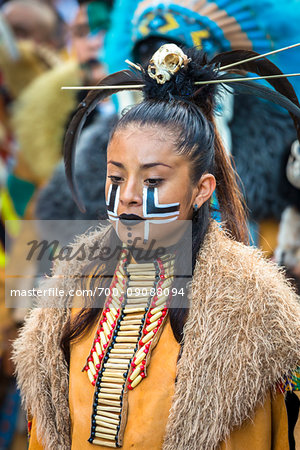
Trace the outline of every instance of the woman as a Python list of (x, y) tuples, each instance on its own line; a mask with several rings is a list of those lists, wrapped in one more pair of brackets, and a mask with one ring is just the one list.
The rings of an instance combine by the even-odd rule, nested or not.
[[(116, 447), (143, 449), (292, 449), (300, 440), (298, 418), (299, 406), (297, 368), (300, 357), (300, 308), (296, 296), (276, 267), (262, 258), (258, 251), (241, 243), (247, 241), (244, 213), (234, 173), (214, 125), (215, 81), (222, 82), (231, 77), (218, 74), (218, 67), (235, 62), (235, 69), (251, 69), (240, 61), (243, 52), (221, 55), (209, 64), (201, 52), (194, 50), (183, 51), (176, 46), (167, 44), (154, 55), (146, 72), (135, 74), (125, 71), (110, 76), (102, 83), (107, 88), (89, 94), (73, 119), (66, 140), (66, 172), (77, 204), (84, 209), (73, 180), (72, 155), (78, 133), (86, 115), (107, 94), (127, 87), (144, 89), (145, 100), (128, 111), (115, 126), (107, 150), (106, 200), (108, 216), (113, 226), (81, 236), (72, 247), (78, 259), (56, 263), (52, 278), (45, 280), (42, 288), (56, 287), (72, 296), (77, 286), (90, 290), (81, 300), (83, 308), (71, 308), (66, 294), (56, 299), (50, 310), (47, 295), (40, 302), (40, 308), (31, 312), (15, 345), (18, 379), (33, 425), (29, 449), (80, 449)], [(244, 81), (238, 86), (272, 98), (289, 109), (298, 126), (299, 108), (292, 86), (285, 80), (275, 86), (284, 96)], [(210, 200), (215, 188), (223, 221), (221, 229), (210, 217)], [(281, 72), (264, 60), (255, 63), (256, 71)], [(99, 250), (97, 260), (84, 256), (86, 248)], [(190, 254), (192, 279), (189, 283), (188, 258)], [(192, 235), (189, 241), (188, 223), (192, 223)], [(256, 58), (255, 54), (248, 52), (246, 56)]]

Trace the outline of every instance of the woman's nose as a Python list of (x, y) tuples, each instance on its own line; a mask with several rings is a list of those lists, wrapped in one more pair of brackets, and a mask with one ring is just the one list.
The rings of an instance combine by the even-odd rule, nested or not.
[(125, 183), (121, 186), (120, 193), (120, 203), (124, 206), (141, 206), (142, 204), (142, 188), (140, 188), (137, 182), (131, 181), (127, 181), (129, 182)]

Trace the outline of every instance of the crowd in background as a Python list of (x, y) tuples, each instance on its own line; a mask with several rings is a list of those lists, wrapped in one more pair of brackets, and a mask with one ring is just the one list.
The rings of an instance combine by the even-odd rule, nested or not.
[[(62, 160), (63, 137), (68, 123), (78, 104), (87, 95), (85, 90), (61, 90), (61, 86), (91, 86), (96, 84), (110, 72), (126, 68), (125, 58), (144, 65), (159, 46), (169, 41), (188, 46), (199, 45), (212, 56), (215, 52), (238, 48), (252, 48), (262, 53), (297, 41), (297, 32), (293, 37), (288, 14), (276, 25), (286, 40), (278, 38), (259, 15), (255, 16), (255, 0), (244, 2), (238, 0), (216, 1), (179, 0), (160, 8), (154, 0), (99, 0), (78, 2), (74, 0), (10, 0), (0, 2), (0, 378), (0, 449), (26, 449), (25, 414), (21, 408), (10, 359), (10, 343), (14, 338), (26, 312), (20, 303), (20, 308), (6, 308), (5, 303), (5, 260), (18, 251), (16, 244), (19, 228), (13, 224), (19, 219), (64, 220), (89, 219), (95, 220), (105, 217), (104, 185), (105, 181), (105, 152), (109, 133), (119, 113), (139, 99), (133, 94), (122, 95), (105, 102), (88, 118), (78, 146), (76, 167), (87, 211), (85, 215), (80, 212), (73, 201), (66, 182)], [(292, 122), (287, 113), (273, 105), (243, 96), (239, 99), (229, 92), (225, 92), (220, 101), (217, 123), (226, 146), (231, 153), (240, 179), (248, 210), (251, 241), (287, 270), (287, 275), (299, 290), (300, 269), (300, 152)], [(286, 71), (296, 69), (300, 50), (296, 48), (276, 63)], [(300, 16), (300, 2), (291, 0), (295, 17)], [(290, 36), (285, 33), (285, 26), (289, 27)], [(295, 81), (296, 93), (300, 93)], [(223, 33), (216, 32), (217, 26)]]

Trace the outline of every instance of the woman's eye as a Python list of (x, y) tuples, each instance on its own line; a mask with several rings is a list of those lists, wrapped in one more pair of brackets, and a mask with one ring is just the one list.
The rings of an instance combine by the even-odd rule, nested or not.
[(121, 182), (122, 180), (122, 178), (117, 176), (108, 176), (108, 177), (111, 181), (112, 183), (117, 184)]
[(153, 179), (149, 179), (145, 180), (145, 183), (149, 186), (151, 187), (160, 185), (164, 180), (165, 179), (160, 178), (157, 178)]

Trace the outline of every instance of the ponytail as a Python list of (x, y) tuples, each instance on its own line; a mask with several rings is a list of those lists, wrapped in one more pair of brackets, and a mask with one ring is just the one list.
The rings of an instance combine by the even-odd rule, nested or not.
[(222, 220), (226, 228), (230, 233), (232, 237), (238, 241), (249, 244), (248, 232), (246, 222), (246, 213), (245, 202), (238, 186), (237, 179), (238, 176), (233, 167), (233, 163), (224, 148), (223, 144), (215, 126), (215, 167), (216, 191)]

